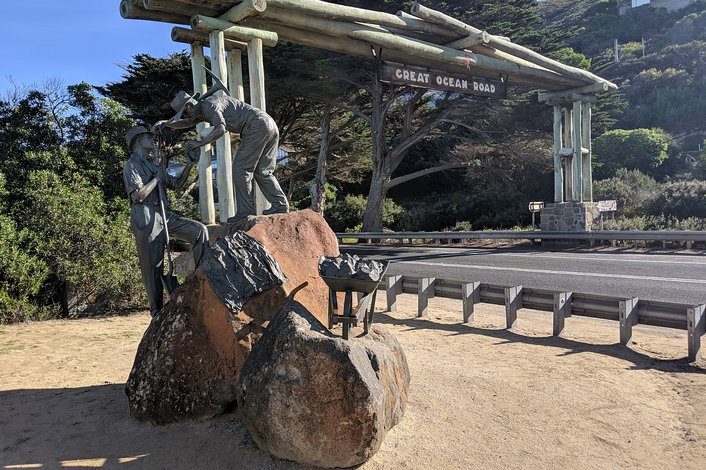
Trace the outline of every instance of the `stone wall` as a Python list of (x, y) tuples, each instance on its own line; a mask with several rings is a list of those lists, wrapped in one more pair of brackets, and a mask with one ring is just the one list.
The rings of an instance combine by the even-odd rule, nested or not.
[(594, 227), (598, 228), (600, 217), (600, 213), (596, 203), (576, 202), (566, 202), (547, 204), (542, 210), (540, 216), (541, 230), (546, 231), (576, 232), (589, 231)]

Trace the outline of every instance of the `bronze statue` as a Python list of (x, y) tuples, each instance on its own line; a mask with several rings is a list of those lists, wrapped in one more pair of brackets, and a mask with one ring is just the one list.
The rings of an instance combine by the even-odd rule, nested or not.
[[(228, 221), (234, 222), (256, 213), (254, 197), (253, 178), (257, 183), (264, 196), (272, 206), (264, 214), (287, 213), (290, 208), (286, 197), (274, 175), (279, 137), (279, 133), (276, 123), (268, 114), (228, 95), (219, 96), (213, 91), (205, 94), (201, 97), (197, 94), (193, 97), (181, 90), (170, 104), (177, 114), (168, 121), (163, 121), (157, 124), (179, 129), (189, 128), (204, 120), (213, 126), (208, 135), (201, 140), (189, 141), (185, 143), (184, 148), (188, 152), (214, 142), (227, 131), (240, 134), (241, 143), (234, 157), (233, 170), (233, 178), (237, 207), (236, 215)], [(218, 81), (221, 89), (226, 88)]]
[(163, 275), (164, 251), (168, 235), (192, 244), (195, 264), (199, 265), (208, 246), (208, 231), (202, 223), (185, 218), (164, 210), (167, 206), (166, 187), (179, 188), (184, 186), (194, 163), (190, 159), (178, 177), (171, 176), (148, 157), (155, 154), (157, 147), (153, 133), (145, 126), (138, 126), (127, 132), (126, 139), (131, 155), (123, 168), (123, 179), (125, 187), (132, 204), (131, 213), (131, 227), (136, 239), (137, 248), (143, 281), (146, 289), (152, 315), (161, 310), (163, 303)]

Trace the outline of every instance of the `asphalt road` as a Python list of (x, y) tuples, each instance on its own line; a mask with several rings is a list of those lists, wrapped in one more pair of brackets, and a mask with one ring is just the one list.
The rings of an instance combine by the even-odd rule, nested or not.
[(503, 285), (521, 285), (527, 287), (648, 299), (691, 304), (706, 303), (706, 255), (693, 252), (676, 252), (671, 254), (613, 250), (570, 250), (528, 247), (496, 248), (364, 247), (354, 246), (342, 246), (340, 251), (372, 258), (392, 260), (387, 273), (415, 276), (425, 276), (457, 280), (475, 281)]

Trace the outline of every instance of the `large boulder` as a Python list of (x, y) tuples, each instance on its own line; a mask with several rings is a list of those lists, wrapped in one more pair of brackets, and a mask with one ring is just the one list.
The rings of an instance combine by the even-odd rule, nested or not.
[[(240, 369), (254, 344), (263, 334), (268, 323), (286, 301), (294, 295), (322, 320), (327, 319), (327, 293), (317, 273), (318, 257), (339, 254), (336, 237), (321, 216), (311, 211), (301, 211), (283, 215), (260, 216), (248, 222), (246, 237), (230, 226), (217, 236), (216, 243), (205, 262), (173, 294), (170, 301), (153, 319), (142, 339), (126, 387), (131, 415), (137, 420), (163, 424), (192, 419), (204, 419), (220, 414), (236, 403), (235, 391)], [(246, 242), (250, 238), (258, 241), (266, 250)], [(279, 277), (284, 282), (284, 275), (288, 280), (282, 284), (276, 282)]]
[(387, 431), (401, 420), (407, 401), (410, 376), (405, 356), (398, 341), (382, 328), (374, 327), (369, 334), (348, 341), (332, 334), (300, 303), (293, 301), (286, 304), (269, 325), (265, 333), (246, 360), (241, 370), (238, 391), (238, 406), (253, 438), (260, 448), (276, 457), (325, 468), (348, 467), (364, 463), (378, 450)]

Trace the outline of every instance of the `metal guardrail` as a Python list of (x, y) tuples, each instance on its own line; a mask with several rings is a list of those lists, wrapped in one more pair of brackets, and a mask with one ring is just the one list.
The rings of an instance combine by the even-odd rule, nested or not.
[(558, 336), (563, 330), (566, 318), (576, 315), (618, 321), (620, 326), (620, 344), (631, 345), (633, 325), (642, 324), (688, 331), (688, 357), (691, 362), (700, 356), (702, 336), (706, 333), (706, 306), (624, 298), (582, 293), (556, 291), (541, 289), (442, 279), (393, 275), (385, 278), (379, 286), (386, 291), (388, 311), (396, 311), (397, 294), (416, 294), (418, 298), (418, 317), (426, 316), (429, 298), (437, 297), (462, 300), (464, 324), (474, 319), (474, 304), (485, 303), (505, 306), (507, 329), (516, 326), (518, 310), (524, 308), (553, 313), (553, 335)]
[(588, 241), (621, 240), (673, 241), (685, 242), (706, 241), (706, 231), (605, 231), (571, 232), (517, 231), (460, 231), (456, 232), (368, 232), (335, 233), (340, 242), (344, 239), (371, 240), (467, 240), (498, 239), (508, 240), (512, 239), (527, 240), (584, 240)]

